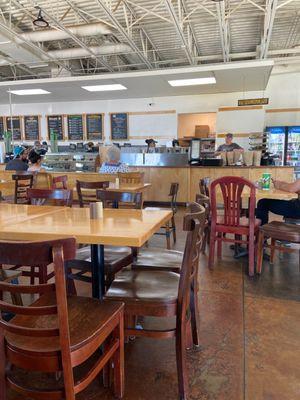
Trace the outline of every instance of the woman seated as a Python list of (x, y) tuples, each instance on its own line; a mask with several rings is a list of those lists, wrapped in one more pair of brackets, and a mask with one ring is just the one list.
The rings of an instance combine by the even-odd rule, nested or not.
[(28, 158), (29, 162), (29, 166), (28, 171), (31, 172), (44, 172), (41, 165), (42, 163), (42, 156), (33, 149), (29, 154)]
[(107, 161), (102, 164), (99, 170), (100, 173), (107, 173), (111, 174), (128, 172), (129, 170), (127, 165), (121, 162), (120, 161), (121, 152), (120, 152), (119, 148), (113, 145), (114, 146), (109, 147), (106, 154), (107, 160)]

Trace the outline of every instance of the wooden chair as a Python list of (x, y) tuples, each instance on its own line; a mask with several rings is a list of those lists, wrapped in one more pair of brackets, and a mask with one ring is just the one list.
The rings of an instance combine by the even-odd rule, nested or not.
[(139, 184), (144, 182), (144, 174), (143, 172), (133, 171), (132, 172), (122, 173), (118, 173), (118, 177), (120, 181), (120, 184)]
[(17, 204), (28, 204), (27, 193), (27, 189), (29, 189), (33, 187), (34, 179), (34, 174), (25, 172), (22, 173), (12, 174), (12, 180), (15, 180), (14, 203)]
[(68, 176), (67, 175), (63, 175), (61, 176), (56, 176), (52, 177), (52, 184), (51, 188), (54, 189), (63, 189), (67, 190), (68, 189), (67, 184), (68, 180)]
[(209, 186), (210, 178), (206, 177), (205, 178), (201, 178), (199, 181), (199, 188), (200, 194), (202, 194), (208, 197), (209, 197)]
[[(41, 296), (29, 306), (16, 306), (4, 301), (0, 301), (0, 311), (13, 313), (14, 317), (8, 321), (0, 318), (0, 399), (7, 399), (7, 387), (15, 391), (22, 397), (44, 400), (68, 399), (75, 400), (75, 395), (85, 389), (107, 364), (113, 361), (114, 365), (114, 393), (119, 400), (123, 397), (124, 385), (123, 303), (101, 302), (95, 299), (85, 297), (67, 296), (64, 266), (64, 261), (75, 257), (76, 243), (74, 238), (60, 240), (41, 242), (0, 242), (0, 263), (7, 264), (24, 264), (37, 266), (53, 263), (55, 272), (55, 283), (39, 285), (13, 285), (6, 282), (0, 282), (0, 291), (15, 294), (37, 294)], [(37, 371), (49, 377), (49, 373), (53, 374), (63, 372), (63, 386), (50, 384), (43, 388), (34, 386), (35, 375), (29, 378), (28, 371)], [(99, 355), (88, 372), (75, 380), (73, 373), (73, 368), (84, 363), (95, 353)], [(101, 356), (98, 350), (104, 343), (103, 350)]]
[[(115, 274), (132, 263), (135, 250), (128, 247), (109, 246), (105, 246), (104, 258), (105, 264), (105, 285), (106, 289), (109, 288), (115, 277)], [(142, 205), (142, 197), (141, 193), (127, 193), (101, 190), (97, 190), (97, 200), (103, 201), (104, 207), (123, 208), (134, 208), (139, 209)], [(80, 280), (86, 282), (91, 283), (91, 275), (90, 277), (91, 268), (90, 247), (83, 247), (78, 249), (76, 255), (76, 260), (69, 261), (68, 266), (72, 272), (71, 277), (75, 280)]]
[(86, 205), (88, 205), (92, 202), (95, 202), (99, 200), (97, 200), (96, 191), (99, 189), (104, 189), (108, 187), (109, 187), (109, 181), (88, 182), (76, 180), (76, 188), (80, 207), (82, 208)]
[[(287, 252), (289, 253), (297, 251), (299, 252), (299, 263), (300, 261), (300, 253), (299, 249), (294, 249), (283, 246), (275, 243), (278, 241), (287, 241), (291, 243), (300, 244), (300, 226), (296, 224), (291, 224), (278, 221), (271, 221), (273, 222), (264, 225), (259, 228), (258, 250), (257, 263), (257, 273), (261, 274), (262, 269), (263, 257), (263, 251), (264, 247), (271, 249), (270, 256), (270, 263), (274, 263), (275, 250), (279, 250), (281, 252)], [(266, 243), (266, 238), (271, 238), (271, 246)]]
[[(154, 234), (159, 235), (164, 235), (166, 238), (167, 245), (167, 249), (171, 249), (171, 245), (170, 240), (171, 234), (173, 234), (173, 242), (176, 243), (176, 232), (175, 215), (177, 211), (177, 196), (179, 187), (179, 183), (171, 183), (169, 195), (168, 195), (170, 199), (170, 207), (172, 211), (172, 217), (170, 222), (160, 228), (165, 231), (163, 232), (157, 232)], [(148, 207), (146, 209), (150, 209), (153, 207)]]
[(51, 205), (72, 207), (72, 194), (73, 196), (72, 190), (58, 189), (27, 189), (27, 198), (30, 204), (35, 205), (41, 205), (46, 204)]
[[(18, 278), (22, 275), (22, 271), (16, 271), (7, 269), (3, 269), (1, 264), (0, 271), (0, 282), (14, 283), (18, 283)], [(16, 305), (22, 305), (22, 299), (19, 293), (11, 293), (12, 303)], [(0, 301), (4, 300), (3, 299), (2, 292), (0, 292)]]
[[(198, 337), (197, 324), (195, 318), (200, 317), (194, 308), (193, 294), (197, 293), (193, 287), (198, 269), (199, 251), (197, 244), (201, 225), (198, 221), (202, 219), (204, 225), (205, 210), (194, 202), (193, 207), (197, 212), (185, 215), (184, 220), (184, 229), (187, 233), (185, 249), (180, 274), (168, 271), (134, 270), (123, 271), (117, 275), (106, 295), (106, 299), (118, 299), (125, 303), (125, 335), (130, 335), (148, 337), (159, 339), (176, 337), (176, 343), (177, 369), (180, 399), (188, 399), (188, 383), (186, 359), (187, 335), (192, 324), (193, 343), (198, 344)], [(146, 329), (137, 329), (129, 323), (135, 316), (167, 317), (176, 317), (176, 327), (162, 330)]]
[(104, 208), (125, 208), (138, 209), (142, 209), (142, 203), (143, 205), (142, 196), (141, 192), (134, 193), (130, 192), (122, 192), (107, 190), (97, 190), (97, 199), (103, 202)]
[[(212, 270), (214, 262), (215, 244), (218, 243), (217, 250), (218, 257), (222, 256), (222, 242), (229, 242), (237, 244), (245, 244), (248, 246), (249, 258), (249, 275), (253, 277), (255, 266), (255, 253), (256, 241), (260, 224), (260, 220), (255, 218), (256, 193), (256, 189), (254, 184), (248, 180), (240, 177), (230, 176), (226, 176), (215, 180), (211, 183), (210, 190), (211, 225), (208, 266)], [(244, 188), (248, 188), (250, 192), (248, 214), (248, 218), (241, 216), (242, 193)], [(222, 196), (224, 207), (224, 215), (218, 215), (217, 210), (217, 192), (218, 188)], [(234, 238), (227, 237), (226, 234), (234, 235)], [(242, 235), (247, 238), (242, 239)]]

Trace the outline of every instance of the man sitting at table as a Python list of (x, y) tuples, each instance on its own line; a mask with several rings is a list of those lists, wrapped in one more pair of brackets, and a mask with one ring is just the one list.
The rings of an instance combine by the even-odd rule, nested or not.
[[(300, 199), (284, 200), (271, 199), (263, 198), (257, 202), (256, 217), (261, 220), (261, 225), (268, 224), (269, 212), (288, 218), (300, 218)], [(294, 193), (300, 193), (300, 178), (294, 182), (289, 183), (282, 181), (277, 180), (273, 180), (274, 188), (280, 190), (287, 192)]]
[(14, 158), (7, 163), (5, 169), (5, 170), (20, 171), (27, 171), (28, 169), (28, 151), (22, 146), (18, 146), (14, 148)]
[(107, 161), (102, 164), (99, 171), (101, 173), (107, 173), (111, 174), (128, 172), (129, 170), (127, 165), (121, 162), (120, 161), (121, 152), (117, 146), (111, 145), (108, 149), (106, 153), (106, 155)]

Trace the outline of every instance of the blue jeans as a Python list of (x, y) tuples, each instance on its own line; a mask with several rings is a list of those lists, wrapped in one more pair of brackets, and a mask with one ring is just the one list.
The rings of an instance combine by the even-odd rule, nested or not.
[(266, 199), (262, 199), (257, 202), (256, 217), (261, 219), (263, 225), (268, 223), (269, 212), (288, 218), (300, 218), (300, 204), (298, 200), (286, 200)]

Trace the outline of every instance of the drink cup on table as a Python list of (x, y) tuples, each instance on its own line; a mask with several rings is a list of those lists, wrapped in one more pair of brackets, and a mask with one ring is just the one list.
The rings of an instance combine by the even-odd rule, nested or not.
[(271, 178), (271, 173), (263, 173), (262, 176), (262, 189), (265, 190), (270, 190)]

